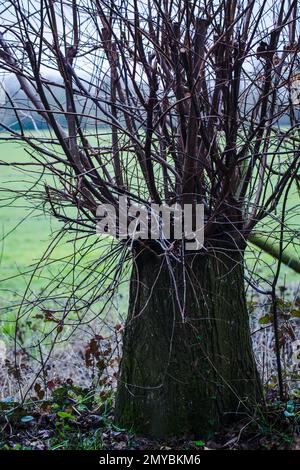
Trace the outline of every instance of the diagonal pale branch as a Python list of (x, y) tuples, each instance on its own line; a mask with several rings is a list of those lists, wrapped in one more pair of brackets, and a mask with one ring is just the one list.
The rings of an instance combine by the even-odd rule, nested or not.
[(273, 257), (278, 260), (280, 258), (282, 262), (287, 266), (295, 271), (295, 272), (300, 273), (300, 261), (297, 257), (292, 257), (291, 254), (284, 251), (281, 254), (279, 249), (275, 247), (273, 243), (266, 238), (260, 235), (259, 236), (255, 234), (249, 234), (248, 241)]

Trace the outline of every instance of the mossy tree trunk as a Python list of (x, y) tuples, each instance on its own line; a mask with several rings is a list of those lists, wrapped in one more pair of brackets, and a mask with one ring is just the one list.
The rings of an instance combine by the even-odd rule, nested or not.
[[(158, 437), (195, 433), (205, 435), (217, 429), (219, 423), (232, 420), (246, 412), (251, 413), (253, 406), (261, 397), (260, 385), (252, 351), (244, 290), (243, 265), (242, 255), (232, 252), (214, 253), (187, 257), (185, 267), (177, 262), (167, 262), (165, 256), (142, 254), (135, 256), (130, 288), (129, 312), (125, 328), (123, 351), (116, 401), (116, 423), (142, 433)], [(179, 306), (178, 300), (182, 305), (185, 298), (184, 313)]]

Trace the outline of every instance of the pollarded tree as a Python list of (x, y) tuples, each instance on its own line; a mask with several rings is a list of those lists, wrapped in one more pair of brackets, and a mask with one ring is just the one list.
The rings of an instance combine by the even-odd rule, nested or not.
[[(155, 436), (193, 432), (207, 433), (219, 423), (249, 412), (261, 398), (261, 388), (252, 352), (244, 286), (244, 252), (254, 227), (272, 215), (283, 199), (285, 204), (299, 168), (299, 130), (294, 90), (298, 64), (299, 39), (297, 1), (250, 0), (196, 1), (78, 0), (5, 1), (0, 41), (1, 68), (5, 73), (16, 76), (22, 95), (7, 95), (7, 105), (16, 117), (17, 127), (2, 126), (8, 133), (29, 145), (35, 162), (54, 176), (57, 184), (45, 186), (45, 200), (55, 216), (84, 232), (94, 232), (98, 204), (110, 204), (117, 209), (119, 196), (126, 196), (128, 203), (141, 204), (150, 210), (150, 204), (204, 204), (204, 246), (199, 250), (187, 250), (185, 239), (175, 240), (174, 231), (167, 238), (162, 230), (158, 239), (141, 240), (128, 238), (118, 241), (123, 248), (131, 253), (132, 269), (128, 317), (126, 323), (116, 403), (116, 419), (118, 423)], [(23, 112), (29, 113), (37, 128), (41, 119), (50, 129), (48, 140), (29, 135), (23, 125)], [(74, 216), (62, 209), (66, 203), (77, 208)]]

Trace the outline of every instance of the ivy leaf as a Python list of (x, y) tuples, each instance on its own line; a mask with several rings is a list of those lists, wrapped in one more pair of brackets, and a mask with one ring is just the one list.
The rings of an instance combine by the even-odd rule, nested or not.
[(24, 423), (28, 423), (34, 420), (34, 417), (29, 415), (25, 416), (24, 415), (21, 419), (21, 422)]
[(290, 417), (294, 416), (295, 406), (294, 401), (289, 399), (286, 405), (286, 410), (284, 412), (284, 416), (286, 417)]
[(295, 310), (290, 311), (290, 315), (293, 317), (300, 318), (300, 310), (293, 309)]
[(198, 441), (193, 441), (194, 444), (199, 447), (203, 447), (205, 444), (205, 442), (201, 440), (196, 440)]
[(57, 417), (58, 416), (63, 419), (69, 419), (74, 421), (75, 419), (75, 417), (70, 413), (62, 411), (60, 411), (57, 413)]
[(271, 323), (273, 319), (273, 317), (268, 314), (265, 315), (258, 320), (259, 324), (264, 324), (262, 325), (266, 324)]

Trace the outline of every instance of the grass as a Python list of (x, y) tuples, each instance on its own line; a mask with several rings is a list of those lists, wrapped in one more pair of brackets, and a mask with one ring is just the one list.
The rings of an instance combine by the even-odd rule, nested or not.
[[(24, 275), (15, 276), (28, 271), (32, 265), (38, 261), (48, 246), (52, 236), (58, 230), (60, 225), (58, 221), (42, 213), (42, 210), (35, 210), (22, 198), (15, 200), (12, 191), (25, 191), (33, 185), (35, 178), (35, 174), (29, 175), (21, 170), (21, 166), (19, 172), (14, 166), (1, 166), (0, 185), (0, 237), (1, 243), (0, 248), (1, 256), (0, 260), (1, 272), (1, 290), (6, 289), (13, 293), (19, 293), (26, 286), (28, 277)], [(1, 160), (8, 162), (28, 162), (28, 156), (23, 146), (19, 144), (0, 141), (0, 150)], [(66, 244), (58, 248), (55, 254), (59, 257), (71, 252), (71, 248)], [(39, 289), (43, 281), (37, 277), (34, 281), (34, 288)]]
[[(13, 191), (19, 190), (24, 193), (34, 186), (37, 176), (35, 172), (31, 174), (22, 170), (21, 165), (17, 170), (15, 166), (1, 166), (0, 183), (0, 292), (0, 307), (6, 307), (13, 301), (20, 301), (30, 279), (34, 264), (38, 262), (51, 241), (62, 226), (60, 222), (49, 215), (43, 213), (42, 208), (33, 210), (29, 202), (23, 197), (16, 199)], [(55, 278), (57, 272), (63, 272), (67, 267), (68, 263), (64, 258), (72, 255), (74, 248), (73, 244), (69, 242), (71, 237), (65, 237), (62, 243), (57, 246), (51, 255), (51, 259), (62, 259), (49, 268), (37, 272), (32, 280), (30, 288), (33, 293), (39, 293), (48, 281), (49, 277)], [(265, 253), (261, 254), (258, 249), (250, 245), (247, 250), (246, 257), (248, 267), (259, 277), (271, 280), (277, 265), (277, 261)], [(22, 162), (28, 162), (30, 158), (23, 144), (3, 141), (0, 140), (0, 148), (1, 160), (11, 163)], [(299, 200), (299, 195), (296, 187), (292, 187), (288, 201), (288, 225), (296, 227), (300, 227)], [(299, 283), (299, 275), (284, 265), (281, 267), (281, 283)], [(276, 234), (273, 243), (278, 244), (276, 237), (279, 232), (277, 223), (268, 218), (257, 228), (265, 233)], [(6, 310), (6, 318), (2, 313), (1, 317), (2, 331), (12, 333), (14, 318), (10, 312), (9, 323)], [(87, 255), (85, 261), (87, 262), (100, 255), (96, 251), (91, 255)], [(300, 255), (288, 245), (287, 250), (294, 256)], [(43, 179), (52, 182), (50, 174)], [(127, 308), (124, 301), (123, 306), (123, 314)], [(43, 182), (39, 187), (39, 191), (43, 191)], [(123, 286), (124, 293), (127, 286)], [(280, 208), (277, 216), (280, 217)]]
[[(25, 190), (31, 187), (36, 179), (36, 175), (22, 172), (21, 166), (18, 172), (14, 166), (1, 166), (0, 185), (0, 246), (1, 288), (0, 293), (7, 298), (20, 293), (28, 281), (28, 276), (22, 275), (34, 263), (38, 261), (49, 244), (53, 234), (57, 233), (61, 225), (57, 220), (37, 210), (33, 211), (28, 202), (24, 203), (24, 200), (13, 200), (12, 190)], [(27, 162), (29, 157), (25, 150), (24, 145), (10, 142), (0, 141), (0, 150), (1, 160), (8, 162)], [(287, 224), (300, 227), (299, 196), (296, 188), (292, 188), (289, 197), (287, 209), (291, 215)], [(270, 276), (275, 265), (274, 258), (264, 254), (257, 268), (266, 277)], [(53, 257), (60, 258), (71, 253), (72, 249), (69, 243), (64, 243), (53, 252)], [(278, 232), (278, 224), (268, 218), (258, 229), (264, 232)], [(289, 281), (294, 282), (298, 281), (298, 275), (283, 265), (282, 276), (287, 276)], [(40, 289), (44, 283), (43, 279), (37, 276), (32, 285), (32, 289)], [(287, 249), (294, 256), (300, 255), (288, 247)], [(248, 260), (254, 254), (248, 250)], [(258, 250), (255, 250), (254, 257), (258, 254)], [(254, 266), (253, 261), (249, 264)]]
[(111, 399), (101, 401), (98, 397), (89, 398), (85, 406), (72, 394), (72, 402), (66, 396), (63, 401), (61, 397), (67, 388), (56, 389), (61, 395), (59, 401), (55, 395), (51, 400), (38, 401), (33, 399), (21, 406), (10, 409), (7, 404), (0, 403), (1, 411), (5, 415), (4, 424), (0, 430), (0, 450), (152, 450), (157, 449), (162, 450), (187, 450), (218, 449), (237, 450), (296, 449), (299, 444), (299, 439), (296, 432), (299, 425), (300, 416), (298, 411), (291, 419), (284, 418), (285, 405), (279, 402), (273, 403), (269, 402), (264, 408), (258, 407), (253, 418), (246, 416), (241, 422), (234, 424), (229, 427), (224, 426), (209, 439), (204, 439), (201, 435), (185, 436), (160, 440), (155, 440), (135, 434), (129, 430), (121, 429), (114, 425), (111, 404)]
[[(67, 234), (51, 253), (51, 260), (55, 261), (45, 268), (36, 271), (32, 278), (33, 271), (51, 242), (62, 227), (62, 223), (47, 214), (43, 213), (42, 207), (34, 209), (26, 198), (26, 192), (32, 188), (34, 193), (36, 189), (43, 192), (43, 182), (35, 189), (36, 174), (23, 171), (22, 166), (3, 166), (1, 167), (0, 182), (0, 331), (6, 336), (12, 337), (15, 331), (16, 309), (12, 306), (21, 302), (29, 282), (31, 287), (26, 296), (33, 298), (39, 296), (49, 283), (67, 276), (63, 284), (58, 285), (53, 295), (62, 293), (65, 288), (65, 293), (72, 290), (72, 263), (75, 246), (73, 242), (74, 234)], [(79, 249), (85, 245), (76, 244), (76, 257), (78, 264), (76, 276), (78, 285), (84, 276), (84, 266), (88, 267), (91, 263), (100, 258), (110, 243), (103, 243), (99, 249), (99, 239), (95, 236), (90, 237), (89, 243), (96, 246), (78, 262), (80, 256)], [(9, 163), (19, 163), (28, 162), (30, 158), (23, 145), (0, 140), (0, 160)], [(122, 300), (121, 310), (124, 315), (127, 306), (125, 285), (121, 290)], [(117, 317), (114, 306), (110, 308), (110, 312), (113, 322)], [(25, 197), (15, 198), (15, 191), (22, 191)], [(68, 321), (76, 317), (77, 313), (71, 311), (68, 317)], [(95, 273), (95, 277), (105, 267), (98, 266)], [(44, 324), (42, 328), (45, 335), (50, 326), (49, 322), (47, 328)], [(46, 176), (43, 181), (52, 182), (52, 176)], [(100, 310), (101, 306), (96, 304), (94, 308)], [(36, 319), (35, 324), (40, 325)], [(28, 330), (28, 336), (32, 332)]]
[[(8, 306), (13, 299), (19, 301), (27, 285), (33, 265), (38, 261), (61, 226), (60, 222), (43, 213), (39, 210), (34, 211), (23, 199), (17, 200), (8, 199), (13, 195), (9, 191), (19, 189), (26, 190), (32, 185), (36, 178), (35, 174), (28, 175), (12, 166), (1, 166), (0, 185), (0, 273), (0, 308)], [(150, 444), (132, 442), (132, 436), (112, 427), (108, 415), (100, 430), (96, 430), (90, 425), (98, 411), (94, 412), (94, 406), (90, 409), (78, 408), (78, 401), (71, 406), (69, 402), (64, 403), (55, 408), (53, 402), (49, 405), (47, 426), (40, 429), (36, 426), (37, 418), (47, 413), (38, 411), (33, 420), (23, 426), (20, 416), (16, 418), (22, 431), (9, 439), (5, 436), (0, 437), (0, 449), (33, 449), (44, 445), (49, 449), (82, 449), (87, 450), (109, 448), (121, 449), (123, 444), (128, 448), (132, 448)], [(7, 162), (28, 162), (28, 155), (22, 145), (0, 141), (0, 160)], [(269, 256), (264, 254), (256, 266), (254, 258), (260, 253), (252, 246), (247, 252), (248, 263), (263, 277), (271, 278), (272, 269), (276, 267), (276, 262)], [(0, 309), (2, 330), (6, 336), (11, 336), (14, 331), (14, 311), (9, 309)], [(293, 438), (293, 431), (287, 424), (287, 430), (279, 430), (277, 434), (278, 446), (291, 447)], [(59, 259), (72, 254), (73, 246), (67, 239), (55, 249), (51, 257)], [(281, 282), (293, 283), (298, 282), (300, 276), (283, 265), (281, 275)], [(30, 285), (33, 292), (40, 292), (47, 281), (45, 271), (42, 275), (37, 274)], [(274, 439), (274, 430), (269, 421), (265, 421), (261, 433), (265, 438), (265, 446), (269, 447), (269, 440)], [(288, 210), (298, 205), (297, 191), (293, 187), (288, 203)], [(51, 276), (55, 278), (57, 272), (66, 269), (66, 265), (62, 260), (51, 269)], [(27, 334), (33, 337), (38, 334), (39, 322), (35, 320), (37, 326), (28, 323)], [(267, 232), (276, 231), (276, 226), (268, 219), (262, 229)], [(300, 214), (295, 212), (292, 223), (300, 225)], [(233, 439), (225, 436), (219, 439), (224, 443)], [(76, 422), (69, 416), (74, 414), (81, 419)], [(161, 443), (152, 443), (153, 448), (160, 448)], [(126, 308), (126, 299), (120, 308), (125, 312)], [(43, 326), (43, 332), (47, 331), (49, 324)], [(281, 409), (278, 420), (281, 424)], [(41, 437), (40, 431), (45, 432), (45, 436)], [(27, 416), (32, 410), (25, 410)], [(103, 440), (103, 434), (109, 436)], [(122, 289), (126, 291), (126, 284)], [(185, 443), (189, 447), (192, 443)], [(103, 411), (99, 416), (103, 417)], [(95, 252), (92, 256), (97, 257)]]

